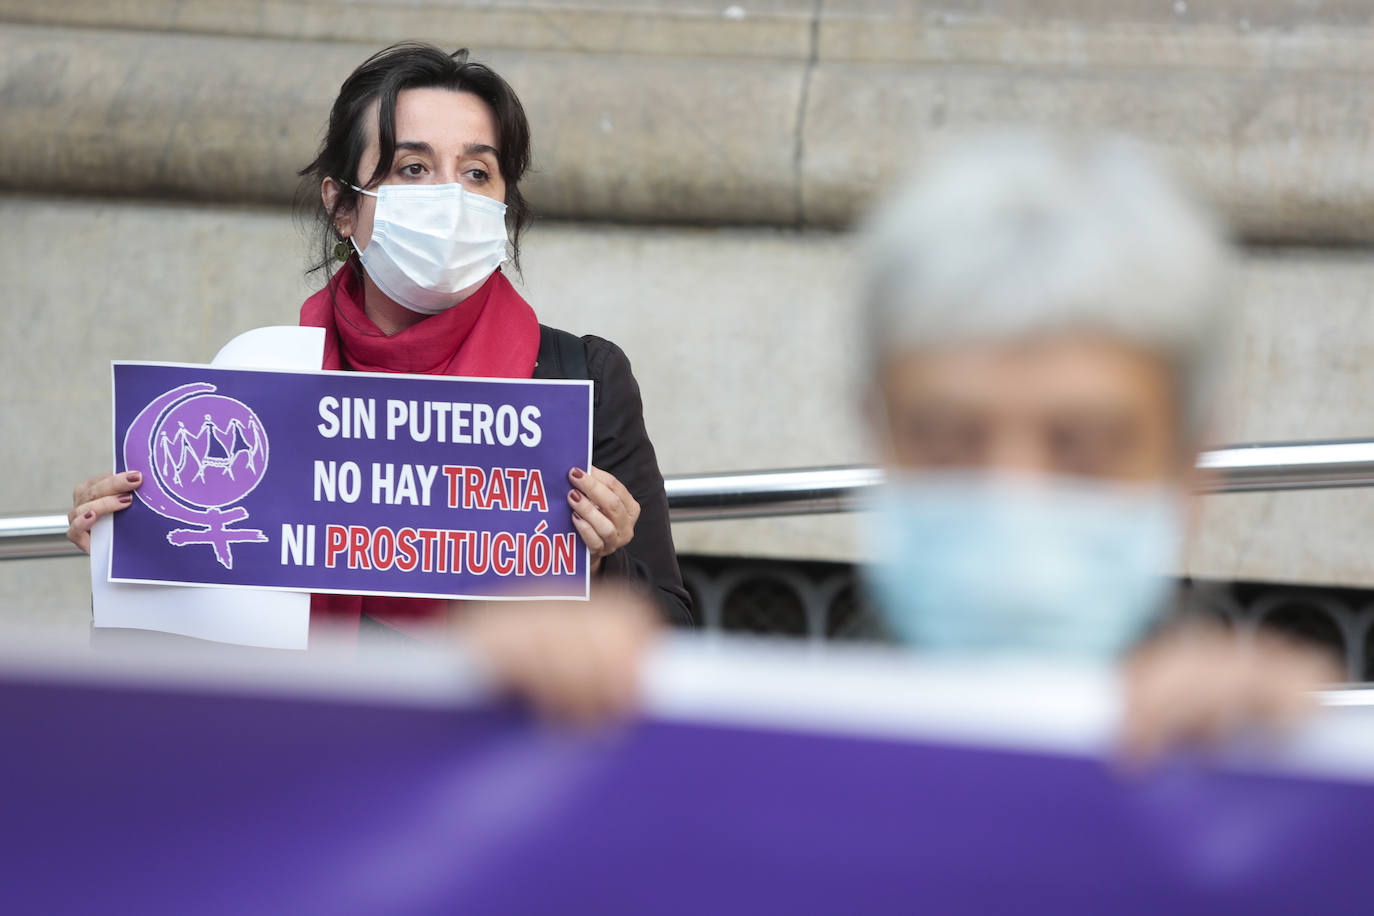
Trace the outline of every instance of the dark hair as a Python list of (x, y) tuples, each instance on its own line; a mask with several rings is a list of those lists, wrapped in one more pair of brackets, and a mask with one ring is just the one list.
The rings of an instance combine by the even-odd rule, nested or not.
[[(320, 244), (318, 261), (311, 265), (310, 272), (329, 269), (334, 245), (341, 240), (335, 224), (337, 214), (356, 206), (359, 196), (348, 184), (370, 187), (390, 171), (395, 155), (395, 115), (399, 92), (413, 88), (441, 88), (472, 93), (491, 106), (497, 124), (498, 164), (506, 189), (507, 221), (510, 232), (512, 262), (518, 270), (520, 236), (533, 217), (518, 184), (530, 165), (530, 132), (524, 108), (511, 86), (487, 65), (469, 61), (467, 48), (448, 54), (431, 44), (405, 41), (377, 52), (357, 67), (343, 83), (330, 112), (327, 131), (316, 158), (298, 173), (302, 178), (297, 204), (315, 220)], [(375, 171), (363, 181), (357, 172), (368, 138), (366, 115), (372, 102), (378, 101), (377, 130), (380, 156)], [(342, 186), (332, 209), (324, 206), (319, 190), (325, 177), (333, 179)]]

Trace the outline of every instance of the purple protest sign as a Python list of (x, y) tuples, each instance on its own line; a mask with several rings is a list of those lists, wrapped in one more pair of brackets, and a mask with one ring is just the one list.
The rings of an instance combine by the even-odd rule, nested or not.
[(587, 554), (564, 497), (569, 469), (590, 465), (592, 383), (585, 381), (530, 381), (333, 372), (232, 370), (188, 365), (117, 362), (113, 364), (116, 471), (139, 470), (144, 477), (133, 506), (115, 516), (109, 576), (112, 581), (252, 587), (317, 592), (460, 598), (586, 598), (589, 580)]
[[(0, 909), (7, 913), (351, 913), (840, 914), (1271, 914), (1368, 912), (1368, 851), (1374, 843), (1374, 784), (1225, 768), (1184, 760), (1132, 776), (1085, 756), (754, 724), (650, 718), (607, 732), (540, 729), (507, 710), (432, 692), (407, 700), (376, 684), (376, 696), (327, 688), (303, 670), (294, 690), (184, 682), (25, 674), (0, 667), (0, 719), (8, 749), (0, 758)], [(271, 678), (274, 668), (262, 658), (239, 677)], [(339, 680), (375, 682), (378, 676), (344, 669)], [(386, 683), (406, 682), (412, 672), (399, 669)]]

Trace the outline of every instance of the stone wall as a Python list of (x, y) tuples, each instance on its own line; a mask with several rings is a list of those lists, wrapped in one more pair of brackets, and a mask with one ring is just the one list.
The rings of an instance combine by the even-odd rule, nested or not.
[[(1249, 241), (1227, 441), (1360, 437), (1374, 433), (1373, 298), (1374, 172), (1368, 169), (1374, 34), (1367, 3), (1249, 3), (1194, 13), (1184, 4), (1066, 0), (910, 3), (782, 1), (743, 4), (601, 0), (582, 10), (542, 3), (267, 0), (43, 4), (0, 0), (0, 296), (12, 330), (1, 339), (0, 514), (65, 507), (72, 484), (109, 464), (108, 362), (112, 357), (205, 361), (233, 334), (263, 324), (291, 323), (308, 291), (302, 230), (289, 213), (294, 171), (310, 157), (336, 84), (371, 49), (401, 36), (472, 45), (511, 79), (532, 113), (537, 169), (529, 192), (546, 219), (528, 235), (523, 282), (543, 321), (616, 339), (630, 353), (643, 388), (649, 427), (667, 473), (849, 463), (866, 458), (862, 434), (850, 411), (854, 384), (847, 317), (850, 268), (844, 225), (923, 145), (954, 126), (1004, 118), (1131, 130), (1170, 153)], [(1374, 523), (1374, 491), (1333, 491), (1208, 498), (1189, 571), (1210, 577), (1374, 586), (1365, 533)], [(841, 559), (857, 556), (851, 516), (679, 525), (675, 534), (684, 552)], [(86, 589), (81, 561), (0, 562), (0, 612), (85, 621)]]

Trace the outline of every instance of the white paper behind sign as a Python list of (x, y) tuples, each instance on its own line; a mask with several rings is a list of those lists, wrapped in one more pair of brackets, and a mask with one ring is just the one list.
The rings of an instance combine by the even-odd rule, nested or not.
[[(91, 569), (94, 624), (98, 627), (145, 629), (228, 643), (270, 648), (305, 649), (308, 641), (309, 594), (253, 589), (224, 589), (108, 582), (108, 574), (113, 522), (108, 515), (100, 519), (91, 531)], [(319, 369), (323, 357), (324, 329), (303, 327), (267, 327), (250, 330), (228, 342), (211, 362), (215, 366), (258, 369)]]

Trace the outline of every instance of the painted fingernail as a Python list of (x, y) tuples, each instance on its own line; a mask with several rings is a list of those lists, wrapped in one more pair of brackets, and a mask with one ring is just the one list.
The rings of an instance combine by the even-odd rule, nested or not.
[(95, 517), (95, 513), (93, 511), (89, 511), (84, 514), (83, 518), (86, 520), (90, 520)]
[(581, 493), (575, 489), (570, 492), (571, 497), (574, 502), (579, 502), (583, 498)]
[(141, 481), (141, 473), (137, 471), (131, 471), (126, 474), (126, 480), (130, 482), (136, 483)]
[(133, 498), (132, 494), (127, 493), (119, 495), (118, 499), (119, 502), (126, 505), (131, 503)]
[(584, 473), (581, 469), (577, 468), (573, 468), (570, 473), (574, 479), (579, 479), (583, 477)]

